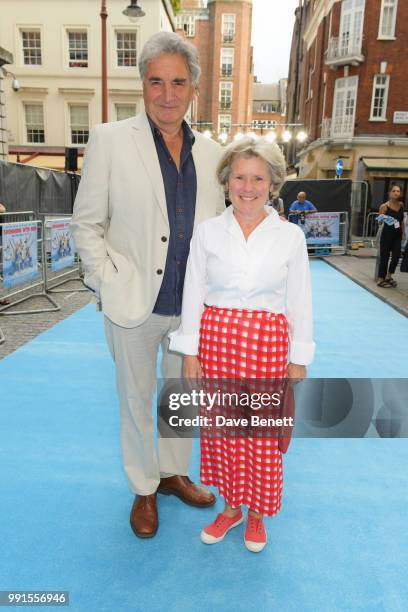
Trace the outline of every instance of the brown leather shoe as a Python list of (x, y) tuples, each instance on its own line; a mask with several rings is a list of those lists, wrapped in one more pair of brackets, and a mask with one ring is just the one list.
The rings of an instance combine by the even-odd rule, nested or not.
[(161, 479), (157, 492), (166, 495), (175, 495), (188, 505), (199, 507), (209, 507), (214, 505), (216, 501), (215, 497), (212, 493), (201, 486), (195, 484), (186, 476), (177, 475)]
[(146, 496), (136, 495), (130, 514), (130, 524), (135, 535), (141, 538), (151, 538), (156, 534), (158, 527), (158, 517), (156, 501), (156, 493)]
[(11, 304), (10, 300), (6, 299), (0, 299), (0, 306), (5, 306)]

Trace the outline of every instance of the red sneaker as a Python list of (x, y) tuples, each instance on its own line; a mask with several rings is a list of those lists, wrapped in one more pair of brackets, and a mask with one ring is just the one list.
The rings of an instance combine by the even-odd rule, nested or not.
[(243, 519), (242, 511), (240, 509), (237, 514), (232, 517), (228, 517), (222, 513), (218, 514), (215, 520), (201, 531), (201, 541), (206, 544), (216, 544), (224, 538), (228, 531), (242, 523)]
[(246, 546), (249, 551), (254, 552), (260, 552), (265, 547), (267, 540), (267, 536), (262, 517), (259, 518), (252, 514), (248, 514), (247, 523), (244, 537), (244, 541)]

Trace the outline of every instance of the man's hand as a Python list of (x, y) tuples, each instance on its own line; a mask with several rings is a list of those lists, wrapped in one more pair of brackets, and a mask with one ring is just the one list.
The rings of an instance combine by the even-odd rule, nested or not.
[(203, 377), (203, 371), (196, 355), (185, 355), (183, 363), (183, 372), (184, 378), (189, 379), (199, 379)]
[(288, 363), (286, 375), (288, 379), (294, 379), (295, 381), (299, 381), (305, 379), (307, 375), (307, 371), (305, 366), (303, 365), (296, 364), (292, 363)]

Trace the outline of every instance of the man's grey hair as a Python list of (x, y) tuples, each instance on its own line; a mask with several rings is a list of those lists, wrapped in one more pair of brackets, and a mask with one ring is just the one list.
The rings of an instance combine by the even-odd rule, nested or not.
[(226, 186), (228, 182), (233, 162), (238, 158), (247, 158), (258, 157), (266, 162), (273, 186), (273, 190), (278, 190), (283, 183), (286, 177), (286, 164), (285, 159), (280, 149), (277, 144), (270, 142), (266, 137), (246, 136), (237, 141), (233, 141), (227, 148), (217, 167), (217, 177), (220, 184)]
[(192, 44), (186, 41), (177, 34), (173, 32), (158, 32), (148, 39), (143, 47), (138, 64), (141, 77), (143, 81), (147, 72), (148, 64), (162, 54), (179, 54), (186, 60), (193, 85), (198, 85), (201, 72), (198, 59), (198, 51)]

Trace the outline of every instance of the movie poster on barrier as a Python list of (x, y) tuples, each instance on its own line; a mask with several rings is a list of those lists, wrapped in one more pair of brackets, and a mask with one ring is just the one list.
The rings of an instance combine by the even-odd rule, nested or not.
[(70, 229), (70, 220), (65, 221), (55, 221), (51, 226), (51, 271), (57, 271), (69, 267), (73, 267), (75, 258), (75, 244)]
[(22, 222), (3, 224), (3, 286), (7, 288), (11, 288), (19, 284), (29, 282), (38, 276), (37, 224), (30, 221)]
[(339, 213), (313, 213), (305, 216), (304, 223), (300, 222), (298, 225), (303, 230), (308, 245), (338, 245), (340, 241), (339, 230)]

